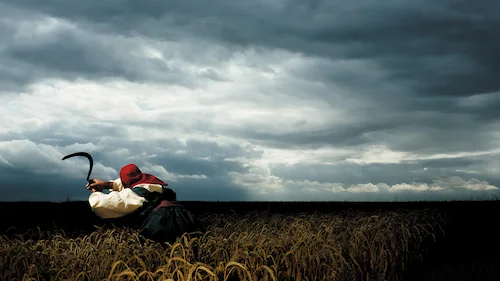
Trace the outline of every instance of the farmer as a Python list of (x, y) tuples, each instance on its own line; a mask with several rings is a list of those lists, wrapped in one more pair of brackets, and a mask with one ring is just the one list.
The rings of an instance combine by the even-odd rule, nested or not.
[[(93, 179), (93, 183), (85, 185), (92, 193), (89, 197), (89, 203), (94, 213), (98, 216), (104, 219), (117, 219), (128, 222), (135, 226), (140, 226), (140, 234), (147, 238), (160, 242), (168, 242), (172, 244), (179, 237), (186, 233), (204, 231), (204, 228), (195, 216), (176, 201), (176, 194), (172, 189), (163, 187), (169, 185), (153, 175), (142, 173), (135, 164), (128, 164), (120, 169), (120, 177), (115, 180), (107, 182), (97, 179)], [(110, 191), (107, 195), (101, 191), (108, 188)]]

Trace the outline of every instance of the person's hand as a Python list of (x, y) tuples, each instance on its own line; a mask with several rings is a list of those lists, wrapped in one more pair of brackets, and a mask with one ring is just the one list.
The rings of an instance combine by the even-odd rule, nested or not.
[(93, 183), (89, 184), (88, 182), (86, 186), (86, 187), (88, 190), (92, 190), (92, 192), (97, 192), (97, 191), (101, 192), (104, 187), (105, 189), (105, 187), (107, 183), (104, 181), (97, 179), (92, 179)]

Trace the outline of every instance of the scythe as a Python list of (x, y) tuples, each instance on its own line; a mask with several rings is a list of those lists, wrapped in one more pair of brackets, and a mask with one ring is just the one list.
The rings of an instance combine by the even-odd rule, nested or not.
[(94, 182), (93, 180), (90, 180), (90, 177), (93, 166), (93, 160), (92, 156), (88, 153), (84, 152), (77, 152), (72, 154), (64, 156), (62, 159), (63, 160), (76, 156), (81, 156), (85, 157), (89, 160), (90, 164), (90, 165), (87, 177), (87, 182), (90, 184)]

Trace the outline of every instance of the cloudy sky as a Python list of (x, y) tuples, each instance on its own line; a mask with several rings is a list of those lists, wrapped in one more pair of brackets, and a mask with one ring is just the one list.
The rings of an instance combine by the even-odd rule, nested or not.
[(116, 178), (122, 165), (135, 162), (143, 172), (154, 174), (168, 182), (182, 200), (305, 200), (382, 200), (477, 199), (500, 195), (500, 71), (500, 34), (499, 1), (378, 1), (358, 0), (190, 1), (111, 1), (1, 0), (0, 5), (0, 157), (0, 201), (35, 200), (86, 200), (89, 192), (84, 188), (88, 165), (87, 159), (60, 160), (64, 155), (79, 151), (91, 152), (95, 161), (92, 177), (108, 180)]

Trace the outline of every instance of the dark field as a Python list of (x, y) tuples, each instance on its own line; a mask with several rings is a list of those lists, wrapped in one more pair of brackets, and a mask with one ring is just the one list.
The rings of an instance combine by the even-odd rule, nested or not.
[[(500, 209), (500, 201), (459, 201), (455, 202), (351, 203), (198, 202), (181, 202), (201, 218), (208, 230), (202, 238), (185, 237), (173, 245), (162, 245), (143, 239), (133, 230), (121, 226), (121, 221), (103, 221), (94, 216), (86, 202), (56, 203), (0, 203), (1, 220), (0, 233), (0, 280), (226, 280), (331, 280), (500, 280), (500, 232), (496, 225)], [(111, 222), (118, 226), (114, 231)]]

